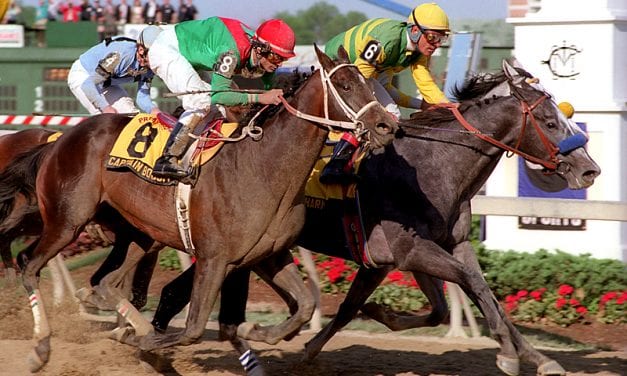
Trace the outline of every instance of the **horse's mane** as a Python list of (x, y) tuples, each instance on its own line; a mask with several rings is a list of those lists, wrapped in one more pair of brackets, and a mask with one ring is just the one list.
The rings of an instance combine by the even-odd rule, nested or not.
[[(279, 74), (275, 75), (272, 85), (273, 88), (283, 90), (284, 96), (286, 98), (293, 96), (298, 89), (302, 86), (311, 75), (313, 73), (302, 73), (296, 69), (291, 72)], [(250, 105), (249, 109), (245, 111), (239, 122), (241, 124), (248, 124), (250, 121), (265, 105), (257, 103)], [(272, 105), (260, 114), (256, 121), (259, 124), (261, 124), (267, 119), (273, 116), (283, 105)]]
[[(460, 103), (459, 110), (462, 113), (474, 104), (475, 100), (484, 95), (494, 88), (507, 80), (506, 76), (503, 71), (496, 73), (481, 73), (473, 74), (460, 85), (456, 85), (452, 90), (452, 95), (455, 100)], [(417, 112), (411, 116), (411, 122), (434, 125), (438, 123), (455, 120), (455, 118), (452, 112), (445, 108), (438, 108), (431, 110)], [(516, 68), (521, 75), (531, 78), (530, 74), (522, 69)]]
[(16, 194), (20, 193), (26, 197), (29, 202), (35, 202), (35, 189), (36, 173), (39, 169), (42, 159), (46, 155), (45, 151), (51, 147), (52, 143), (45, 143), (47, 144), (38, 145), (27, 151), (17, 155), (13, 161), (0, 175), (0, 222), (4, 221), (10, 213), (13, 208)]

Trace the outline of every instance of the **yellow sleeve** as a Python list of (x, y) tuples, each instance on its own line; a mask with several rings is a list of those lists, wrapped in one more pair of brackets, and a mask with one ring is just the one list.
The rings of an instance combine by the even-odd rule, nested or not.
[(376, 78), (376, 71), (375, 67), (366, 61), (359, 57), (355, 60), (355, 64), (364, 77), (368, 79), (369, 78)]
[(415, 83), (425, 102), (432, 104), (447, 103), (449, 101), (444, 94), (435, 83), (428, 68), (429, 62), (429, 57), (423, 55), (418, 60), (418, 61), (411, 66), (412, 74)]

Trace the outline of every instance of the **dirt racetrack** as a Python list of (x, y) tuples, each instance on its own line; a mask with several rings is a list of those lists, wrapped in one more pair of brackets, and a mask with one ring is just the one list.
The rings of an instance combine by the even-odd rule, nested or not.
[[(303, 345), (311, 337), (312, 333), (303, 333), (290, 342), (284, 341), (275, 346), (252, 343), (268, 375), (313, 376), (342, 376), (355, 375), (364, 376), (389, 375), (501, 375), (494, 364), (497, 349), (491, 339), (456, 340), (433, 337), (414, 337), (389, 334), (375, 334), (353, 331), (344, 331), (331, 340), (320, 355), (310, 364), (301, 363)], [(54, 324), (58, 327), (52, 342), (53, 350), (49, 364), (39, 374), (43, 375), (100, 376), (152, 375), (156, 374), (175, 375), (244, 375), (235, 352), (228, 343), (216, 341), (217, 332), (211, 329), (207, 330), (202, 342), (189, 346), (156, 351), (151, 353), (142, 353), (130, 347), (106, 338), (107, 332), (112, 324), (86, 323), (73, 314), (68, 314), (60, 323), (58, 315)], [(544, 353), (560, 362), (568, 371), (568, 375), (624, 375), (627, 368), (627, 353), (615, 351), (611, 352), (559, 351), (544, 349)], [(25, 357), (31, 349), (31, 340), (0, 339), (0, 375), (28, 375)], [(535, 375), (535, 367), (525, 364), (520, 375)]]
[[(305, 332), (289, 342), (283, 341), (274, 346), (250, 342), (268, 375), (312, 376), (447, 375), (502, 375), (494, 364), (497, 351), (496, 343), (486, 338), (465, 340), (434, 337), (400, 336), (392, 333), (378, 334), (344, 330), (334, 337), (325, 347), (320, 355), (310, 364), (301, 363), (303, 346), (314, 334)], [(53, 333), (51, 360), (38, 375), (70, 376), (175, 375), (245, 375), (236, 353), (229, 343), (216, 342), (215, 322), (210, 322), (202, 342), (193, 345), (145, 353), (107, 338), (107, 334), (114, 325), (107, 322), (86, 321), (78, 316), (75, 304), (67, 301), (60, 307), (52, 307), (50, 286), (44, 277), (42, 287)], [(0, 289), (0, 376), (29, 375), (26, 358), (32, 347), (32, 315), (25, 292), (21, 286), (16, 289)], [(542, 349), (543, 353), (558, 361), (568, 371), (568, 375), (627, 375), (627, 342), (622, 325), (613, 330), (619, 338), (613, 351), (562, 351)], [(261, 302), (273, 301), (285, 309), (284, 303), (274, 301), (259, 284), (253, 288), (252, 298)], [(79, 287), (86, 285), (85, 281), (93, 270), (72, 272)], [(535, 375), (535, 367), (524, 363), (520, 375)], [(337, 301), (326, 311), (333, 312), (337, 307)], [(159, 292), (160, 285), (150, 288)], [(179, 327), (183, 321), (177, 320)]]

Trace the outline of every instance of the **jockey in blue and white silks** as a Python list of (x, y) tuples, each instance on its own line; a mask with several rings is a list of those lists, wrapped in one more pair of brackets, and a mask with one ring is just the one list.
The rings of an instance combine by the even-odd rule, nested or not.
[[(148, 26), (141, 32), (137, 41), (129, 38), (121, 37), (108, 38), (85, 52), (73, 63), (68, 76), (68, 82), (69, 88), (90, 114), (109, 113), (138, 113), (140, 108), (142, 112), (150, 113), (159, 110), (150, 97), (151, 82), (154, 74), (149, 67), (147, 52), (150, 46), (161, 30), (158, 26)], [(136, 100), (139, 110), (122, 85), (130, 82), (137, 82), (137, 93)]]

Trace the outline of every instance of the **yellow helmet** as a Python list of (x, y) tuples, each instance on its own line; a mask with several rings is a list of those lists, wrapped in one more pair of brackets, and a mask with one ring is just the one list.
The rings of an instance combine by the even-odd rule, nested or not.
[(558, 107), (565, 116), (569, 119), (573, 116), (575, 111), (573, 106), (568, 102), (562, 102), (558, 104)]
[(450, 31), (448, 17), (444, 11), (435, 3), (425, 3), (414, 8), (408, 18), (408, 24), (417, 24), (426, 29)]

